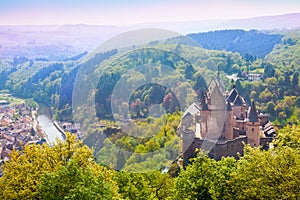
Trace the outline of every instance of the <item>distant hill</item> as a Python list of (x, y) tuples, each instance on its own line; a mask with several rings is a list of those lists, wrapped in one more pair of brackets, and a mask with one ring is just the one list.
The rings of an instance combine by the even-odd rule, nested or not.
[(49, 60), (63, 60), (85, 51), (91, 52), (98, 46), (105, 41), (123, 32), (144, 28), (159, 28), (172, 30), (183, 34), (221, 30), (239, 29), (248, 30), (254, 29), (259, 30), (291, 29), (300, 28), (300, 13), (271, 16), (266, 16), (244, 19), (220, 20), (202, 20), (175, 22), (158, 22), (139, 24), (124, 26), (112, 26), (90, 25), (79, 24), (67, 25), (46, 25), (34, 26), (30, 25), (18, 26), (4, 26), (0, 25), (0, 57), (3, 58), (18, 56), (24, 56), (34, 58), (45, 58)]
[(203, 48), (213, 50), (223, 50), (235, 52), (241, 53), (240, 54), (245, 57), (250, 56), (256, 57), (263, 58), (272, 51), (273, 47), (277, 44), (279, 44), (283, 36), (278, 34), (268, 34), (264, 33), (254, 30), (249, 31), (239, 30), (221, 30), (219, 31), (213, 31), (202, 33), (189, 34), (187, 35), (200, 44)]
[(228, 29), (230, 27), (236, 27), (240, 29), (246, 29), (244, 30), (255, 29), (263, 30), (282, 29), (288, 29), (299, 28), (300, 26), (300, 13), (290, 13), (288, 14), (281, 15), (267, 16), (263, 16), (245, 19), (240, 19), (228, 20), (223, 23), (222, 24), (223, 27)]
[(76, 59), (72, 57), (86, 51), (91, 52), (103, 42), (129, 28), (109, 26), (83, 25), (78, 25), (40, 25), (32, 26), (28, 25), (20, 26), (0, 26), (0, 58), (12, 58), (15, 56), (25, 56), (29, 58), (43, 58), (54, 61), (70, 59)]
[(264, 30), (293, 29), (300, 28), (300, 13), (288, 13), (290, 14), (267, 16), (262, 16), (250, 18), (240, 19), (228, 19), (224, 20), (220, 19), (210, 20), (198, 20), (192, 21), (172, 22), (151, 23), (143, 24), (137, 24), (135, 27), (137, 28), (154, 26), (158, 28), (164, 28), (180, 32), (181, 33), (204, 32), (216, 30), (235, 29), (251, 30), (253, 29), (260, 30)]

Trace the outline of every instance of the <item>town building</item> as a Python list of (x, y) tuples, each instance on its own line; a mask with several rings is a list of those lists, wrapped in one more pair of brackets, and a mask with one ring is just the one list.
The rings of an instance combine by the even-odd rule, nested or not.
[(22, 150), (23, 146), (28, 143), (41, 144), (45, 142), (45, 140), (41, 140), (42, 138), (36, 134), (33, 126), (34, 122), (32, 116), (32, 114), (29, 107), (24, 104), (19, 105), (0, 107), (0, 163), (10, 160), (10, 156), (13, 150)]
[(249, 81), (257, 81), (262, 80), (263, 76), (261, 75), (263, 74), (251, 73), (250, 74), (249, 73), (247, 77)]

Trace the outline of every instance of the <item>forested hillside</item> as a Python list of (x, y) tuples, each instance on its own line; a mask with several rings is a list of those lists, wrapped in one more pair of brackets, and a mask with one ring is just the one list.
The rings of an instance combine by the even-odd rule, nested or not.
[(246, 60), (250, 59), (256, 59), (254, 57), (263, 58), (272, 51), (273, 47), (280, 42), (283, 36), (278, 34), (270, 34), (261, 32), (254, 30), (249, 31), (239, 30), (223, 30), (219, 31), (214, 31), (203, 33), (196, 33), (187, 35), (200, 44), (203, 48), (207, 49), (216, 50), (224, 50), (228, 51), (237, 52), (241, 54)]
[[(110, 119), (110, 111), (109, 97), (115, 84), (127, 70), (142, 64), (153, 64), (157, 63), (166, 65), (180, 73), (195, 92), (189, 91), (192, 95), (202, 94), (200, 90), (204, 90), (211, 77), (216, 76), (218, 68), (226, 87), (230, 89), (233, 83), (230, 79), (226, 78), (226, 74), (236, 74), (239, 78), (235, 84), (240, 92), (248, 101), (252, 98), (256, 100), (261, 111), (270, 113), (272, 121), (277, 119), (280, 125), (292, 120), (293, 122), (297, 117), (297, 97), (299, 93), (299, 74), (300, 58), (298, 52), (300, 48), (299, 38), (299, 31), (290, 31), (272, 35), (253, 31), (234, 30), (236, 31), (220, 31), (189, 35), (195, 39), (199, 38), (212, 45), (217, 45), (219, 40), (224, 47), (232, 44), (234, 38), (238, 37), (245, 38), (239, 43), (234, 43), (237, 47), (246, 49), (254, 47), (260, 49), (258, 45), (266, 46), (275, 45), (274, 50), (263, 59), (252, 55), (244, 56), (237, 52), (221, 50), (204, 50), (197, 47), (180, 44), (160, 44), (154, 43), (149, 45), (154, 49), (162, 49), (179, 54), (191, 64), (179, 61), (175, 54), (166, 53), (160, 50), (155, 54), (149, 49), (134, 52), (124, 55), (110, 65), (106, 66), (105, 71), (101, 76), (96, 70), (103, 60), (111, 59), (119, 50), (96, 54), (88, 60), (82, 58), (86, 53), (81, 54), (62, 61), (49, 61), (45, 59), (32, 59), (24, 57), (15, 57), (11, 60), (3, 59), (0, 64), (0, 90), (8, 90), (15, 95), (24, 98), (32, 98), (36, 101), (53, 107), (57, 119), (66, 121), (71, 120), (72, 94), (75, 79), (79, 70), (84, 66), (94, 66), (89, 71), (99, 75), (98, 90), (96, 94), (97, 112), (98, 117)], [(147, 85), (137, 90), (129, 102), (131, 118), (147, 118), (148, 114), (147, 106), (154, 102), (163, 102), (166, 108), (167, 100), (173, 103), (168, 106), (168, 112), (176, 110), (176, 100), (170, 101), (173, 96), (178, 94), (170, 93), (163, 88), (153, 85)], [(246, 76), (250, 73), (257, 73), (262, 75), (262, 79), (256, 82), (248, 81)], [(130, 81), (142, 80), (146, 77), (140, 74)], [(161, 75), (160, 70), (156, 69), (152, 72)], [(162, 94), (158, 99), (158, 90)], [(247, 46), (248, 42), (252, 43), (251, 47)], [(140, 60), (134, 60), (137, 55)], [(184, 107), (190, 103), (190, 99)], [(275, 106), (270, 101), (274, 102)]]
[[(102, 199), (263, 199), (269, 197), (276, 199), (299, 199), (299, 139), (300, 87), (299, 75), (300, 71), (300, 40), (299, 31), (290, 31), (274, 35), (236, 30), (198, 34), (200, 40), (211, 41), (205, 49), (174, 41), (179, 38), (152, 42), (146, 47), (130, 47), (128, 51), (120, 48), (105, 52), (95, 52), (87, 57), (85, 52), (59, 61), (50, 61), (42, 58), (34, 59), (20, 56), (12, 59), (2, 59), (0, 63), (0, 90), (24, 98), (28, 98), (51, 107), (56, 120), (67, 122), (74, 122), (74, 113), (76, 113), (76, 122), (80, 122), (85, 134), (81, 135), (82, 143), (69, 134), (66, 143), (61, 142), (52, 146), (25, 146), (23, 152), (13, 152), (11, 161), (3, 165), (3, 176), (0, 180), (0, 198), (5, 199), (35, 199), (60, 198), (77, 199), (83, 197)], [(247, 104), (254, 99), (259, 112), (269, 113), (271, 119), (277, 128), (287, 127), (278, 132), (273, 148), (267, 150), (245, 147), (245, 153), (238, 161), (232, 158), (224, 158), (219, 161), (212, 160), (202, 152), (186, 166), (173, 160), (180, 160), (182, 142), (177, 129), (180, 124), (183, 113), (190, 104), (198, 101), (200, 96), (212, 78), (220, 78), (224, 83), (225, 89), (229, 90), (234, 86), (245, 99)], [(249, 80), (249, 74), (259, 75), (259, 80)], [(121, 96), (115, 99), (115, 92)], [(148, 173), (128, 173), (130, 172), (150, 172)], [(50, 194), (60, 194), (53, 198)], [(95, 110), (95, 117), (90, 117)]]

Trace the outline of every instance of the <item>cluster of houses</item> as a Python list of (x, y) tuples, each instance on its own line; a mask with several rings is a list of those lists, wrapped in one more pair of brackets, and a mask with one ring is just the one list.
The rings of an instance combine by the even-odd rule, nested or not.
[(36, 134), (34, 119), (33, 120), (31, 110), (27, 105), (23, 104), (12, 106), (3, 102), (0, 106), (0, 162), (4, 162), (10, 159), (10, 155), (13, 149), (16, 150), (21, 150), (24, 144), (31, 143), (40, 144), (47, 141)]
[(80, 123), (74, 123), (66, 122), (62, 122), (58, 125), (60, 125), (60, 127), (62, 127), (65, 132), (69, 132), (75, 134), (79, 132), (80, 127)]

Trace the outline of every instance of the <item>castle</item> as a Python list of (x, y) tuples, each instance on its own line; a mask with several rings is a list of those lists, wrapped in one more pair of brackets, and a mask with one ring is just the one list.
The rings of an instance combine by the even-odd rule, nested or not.
[(274, 128), (269, 120), (269, 115), (257, 112), (254, 100), (247, 108), (247, 104), (242, 96), (238, 92), (234, 86), (230, 92), (224, 92), (224, 88), (219, 80), (213, 79), (210, 83), (207, 90), (202, 93), (199, 104), (193, 103), (184, 114), (179, 129), (183, 142), (183, 157), (186, 162), (188, 158), (195, 156), (196, 149), (203, 149), (209, 152), (209, 156), (217, 160), (221, 159), (224, 156), (232, 156), (238, 159), (238, 154), (243, 154), (244, 144), (248, 144), (253, 147), (261, 146), (268, 149), (268, 145), (275, 136), (275, 132)]

